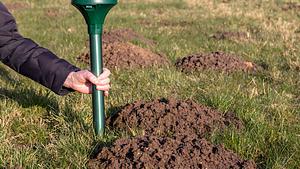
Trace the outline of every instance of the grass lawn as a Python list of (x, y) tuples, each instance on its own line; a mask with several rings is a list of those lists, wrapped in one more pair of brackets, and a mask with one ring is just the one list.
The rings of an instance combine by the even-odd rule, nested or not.
[[(148, 38), (155, 40), (158, 44), (151, 50), (163, 53), (175, 64), (176, 59), (190, 54), (222, 51), (240, 56), (244, 60), (251, 61), (264, 66), (264, 70), (256, 74), (237, 73), (227, 74), (218, 72), (206, 71), (190, 74), (185, 74), (178, 71), (173, 67), (138, 69), (132, 70), (113, 70), (111, 95), (106, 100), (107, 113), (111, 113), (115, 108), (140, 99), (145, 100), (171, 96), (181, 99), (191, 98), (197, 102), (217, 109), (223, 112), (234, 111), (245, 124), (245, 128), (240, 132), (231, 130), (221, 133), (216, 133), (209, 138), (214, 143), (223, 143), (225, 147), (234, 151), (244, 158), (254, 160), (260, 169), (298, 169), (300, 164), (300, 8), (283, 10), (284, 0), (255, 0), (251, 1), (237, 0), (131, 0), (120, 0), (119, 4), (110, 13), (106, 21), (106, 29), (130, 28)], [(26, 168), (84, 168), (94, 147), (100, 144), (109, 144), (117, 138), (126, 137), (123, 133), (110, 128), (104, 138), (97, 138), (93, 137), (91, 100), (91, 96), (74, 93), (64, 97), (57, 96), (50, 91), (35, 83), (15, 73), (1, 63), (0, 72), (0, 168), (6, 168), (20, 166)], [(79, 12), (70, 5), (70, 0), (2, 0), (16, 9), (11, 11), (17, 20), (20, 32), (26, 37), (33, 39), (41, 45), (50, 49), (59, 56), (82, 68), (88, 67), (75, 59), (84, 49), (85, 43), (88, 38), (85, 23)], [(219, 31), (238, 31), (247, 33), (248, 37), (243, 39), (235, 39), (215, 40), (210, 36)]]

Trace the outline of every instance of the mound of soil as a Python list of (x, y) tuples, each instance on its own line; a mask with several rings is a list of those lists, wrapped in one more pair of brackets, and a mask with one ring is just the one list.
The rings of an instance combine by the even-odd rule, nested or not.
[(104, 44), (104, 58), (106, 66), (116, 68), (116, 67), (123, 68), (124, 68), (147, 67), (157, 65), (167, 65), (170, 63), (169, 62), (164, 55), (154, 53), (147, 49), (142, 48), (138, 46), (128, 43), (113, 43), (111, 44)]
[(202, 137), (218, 128), (223, 129), (229, 125), (236, 126), (238, 129), (243, 127), (242, 122), (231, 113), (224, 115), (217, 111), (195, 103), (192, 100), (180, 101), (173, 98), (167, 99), (163, 98), (148, 102), (144, 101), (137, 101), (131, 104), (126, 105), (117, 113), (113, 116), (109, 117), (107, 121), (111, 127), (128, 130), (130, 131), (136, 128), (140, 128), (144, 130), (144, 135), (133, 138), (118, 139), (112, 146), (100, 148), (98, 155), (93, 159), (88, 162), (88, 168), (103, 168), (107, 169), (114, 168), (147, 168), (151, 169), (166, 168), (195, 168), (204, 169), (208, 168), (213, 169), (227, 168), (238, 169), (255, 169), (257, 165), (252, 161), (244, 160), (240, 158), (236, 154), (229, 150), (225, 149), (223, 145), (215, 146)]
[(206, 54), (198, 54), (187, 56), (183, 58), (177, 60), (175, 64), (176, 67), (183, 72), (190, 72), (204, 70), (214, 70), (226, 72), (243, 71), (245, 72), (254, 71), (258, 68), (257, 67), (254, 63), (250, 62), (243, 61), (236, 56), (229, 54), (228, 54), (221, 52), (212, 52), (214, 53)]
[(244, 32), (218, 32), (211, 36), (212, 38), (218, 40), (233, 39), (246, 39), (248, 38), (248, 34)]
[(130, 131), (137, 129), (141, 129), (145, 134), (160, 135), (168, 135), (174, 136), (180, 134), (185, 133), (189, 135), (196, 135), (201, 138), (208, 134), (217, 129), (223, 129), (227, 126), (232, 125), (239, 129), (243, 127), (242, 123), (239, 119), (235, 117), (233, 113), (229, 113), (223, 116), (222, 113), (207, 107), (198, 104), (191, 100), (183, 101), (179, 101), (173, 98), (167, 99), (163, 98), (148, 102), (144, 101), (137, 101), (124, 107), (117, 113), (113, 116), (108, 118), (107, 122), (110, 127), (115, 128), (123, 129)]
[(89, 161), (88, 166), (90, 168), (101, 168), (110, 169), (121, 168), (119, 169), (128, 168), (145, 168), (149, 169), (168, 168), (181, 168), (218, 169), (256, 169), (256, 164), (252, 161), (243, 160), (232, 152), (225, 149), (224, 146), (215, 146), (208, 142), (207, 140), (190, 137), (183, 137), (174, 139), (166, 137), (146, 136), (130, 139), (121, 139), (115, 142), (111, 148), (103, 148), (95, 159)]
[(106, 43), (123, 42), (127, 42), (138, 41), (143, 43), (149, 46), (153, 46), (156, 45), (156, 42), (152, 40), (146, 38), (142, 35), (135, 32), (131, 29), (116, 29), (118, 30), (114, 30), (107, 32), (109, 31), (104, 31), (103, 36), (103, 42)]
[[(105, 32), (103, 36), (103, 58), (105, 67), (112, 69), (119, 68), (141, 68), (154, 66), (169, 65), (170, 63), (168, 59), (164, 55), (155, 53), (154, 54), (151, 50), (142, 48), (131, 43), (128, 41), (140, 41), (150, 46), (155, 45), (154, 41), (147, 39), (141, 35), (138, 34), (129, 29), (121, 29), (119, 30), (115, 30), (111, 32)], [(77, 59), (82, 62), (89, 64), (90, 62), (90, 56), (89, 51), (87, 46), (85, 52), (80, 55)]]
[(283, 4), (281, 8), (282, 8), (282, 10), (286, 11), (293, 10), (300, 11), (300, 3), (292, 2), (287, 2)]
[[(112, 69), (121, 68), (125, 69), (132, 68), (141, 68), (153, 66), (168, 65), (170, 64), (167, 58), (163, 55), (154, 53), (147, 49), (142, 48), (138, 46), (128, 43), (115, 42), (113, 43), (103, 43), (103, 56), (104, 66), (107, 68)], [(86, 52), (79, 56), (78, 59), (79, 60), (88, 64), (89, 64), (90, 60), (90, 56), (88, 52)]]

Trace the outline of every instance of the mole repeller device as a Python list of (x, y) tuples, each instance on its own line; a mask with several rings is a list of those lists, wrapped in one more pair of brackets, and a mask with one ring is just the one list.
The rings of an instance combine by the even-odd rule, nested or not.
[[(105, 18), (111, 8), (117, 4), (117, 0), (72, 0), (72, 5), (76, 7), (81, 13), (83, 15), (88, 26), (88, 31), (90, 38), (90, 49), (91, 69), (94, 74), (98, 77), (103, 71), (102, 48), (102, 38), (103, 26)], [(93, 122), (95, 133), (98, 137), (98, 135), (103, 136), (105, 129), (105, 118), (104, 95), (103, 91), (96, 90), (95, 84), (93, 87), (93, 91), (92, 95), (93, 105)]]

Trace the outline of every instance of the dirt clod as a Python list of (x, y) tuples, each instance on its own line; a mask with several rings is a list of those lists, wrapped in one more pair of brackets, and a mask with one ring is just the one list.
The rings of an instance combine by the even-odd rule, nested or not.
[(109, 118), (107, 122), (111, 127), (115, 128), (124, 129), (130, 132), (134, 129), (142, 129), (145, 134), (162, 135), (175, 135), (185, 133), (192, 135), (194, 134), (201, 138), (208, 134), (217, 129), (223, 129), (227, 126), (232, 125), (239, 129), (243, 127), (242, 123), (233, 113), (229, 113), (223, 116), (219, 111), (198, 104), (191, 100), (183, 101), (179, 101), (175, 99), (167, 99), (163, 98), (148, 102), (144, 101), (137, 101), (131, 104), (126, 105), (121, 111), (117, 113), (113, 116)]
[(254, 71), (258, 68), (257, 67), (254, 63), (245, 61), (243, 61), (239, 58), (236, 56), (229, 54), (228, 54), (221, 52), (212, 52), (214, 53), (206, 54), (196, 54), (187, 56), (176, 61), (175, 66), (183, 72), (190, 72), (204, 70), (214, 70), (226, 72), (231, 72), (240, 71), (249, 72)]
[(252, 161), (243, 160), (232, 152), (225, 149), (224, 146), (214, 146), (206, 140), (189, 136), (173, 139), (174, 138), (151, 136), (145, 136), (129, 139), (121, 139), (115, 142), (111, 148), (106, 147), (102, 149), (96, 159), (89, 160), (88, 167), (93, 169), (98, 168), (108, 169), (112, 168), (146, 168), (150, 169), (167, 168), (196, 168), (203, 169), (207, 168), (212, 169), (230, 169), (256, 169), (256, 164)]
[(300, 11), (300, 3), (292, 2), (287, 2), (283, 4), (281, 8), (282, 10), (286, 11), (293, 10)]
[(62, 17), (66, 17), (67, 13), (66, 11), (59, 8), (49, 8), (44, 11), (45, 15), (46, 16), (50, 18)]

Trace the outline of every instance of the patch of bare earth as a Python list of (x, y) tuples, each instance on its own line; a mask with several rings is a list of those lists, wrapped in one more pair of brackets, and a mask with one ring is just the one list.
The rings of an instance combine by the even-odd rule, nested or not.
[(137, 101), (131, 104), (124, 106), (116, 115), (109, 118), (107, 122), (111, 128), (116, 128), (126, 130), (130, 132), (135, 129), (142, 129), (144, 134), (165, 135), (163, 134), (174, 135), (182, 133), (187, 133), (190, 135), (197, 134), (200, 138), (216, 130), (221, 130), (226, 128), (226, 126), (232, 125), (239, 129), (243, 128), (242, 122), (232, 113), (228, 113), (224, 115), (220, 112), (216, 110), (198, 104), (191, 100), (184, 101), (180, 101), (172, 98), (168, 99), (163, 98), (148, 102), (144, 101)]
[[(128, 68), (142, 68), (154, 66), (161, 66), (170, 64), (169, 60), (162, 54), (154, 53), (149, 49), (145, 49), (129, 42), (131, 41), (139, 41), (149, 46), (155, 45), (155, 42), (144, 37), (128, 29), (123, 30), (117, 30), (109, 32), (104, 32), (103, 39), (103, 58), (105, 67), (112, 69), (119, 68), (127, 69)], [(90, 56), (88, 50), (87, 50), (77, 58), (78, 60), (86, 63), (90, 63)]]
[(151, 136), (145, 136), (129, 139), (121, 139), (115, 142), (112, 147), (101, 149), (96, 159), (90, 160), (87, 166), (92, 169), (100, 168), (107, 169), (115, 169), (132, 168), (143, 169), (175, 168), (180, 169), (180, 168), (217, 169), (255, 169), (257, 165), (252, 161), (244, 160), (231, 151), (225, 149), (223, 145), (216, 146), (210, 143), (205, 139), (201, 139), (186, 135), (186, 136), (174, 138)]
[(223, 129), (229, 125), (235, 126), (237, 128), (242, 128), (242, 123), (232, 112), (224, 115), (216, 110), (197, 104), (191, 100), (182, 101), (171, 98), (171, 99), (162, 98), (151, 101), (137, 101), (131, 104), (125, 106), (114, 116), (108, 119), (109, 126), (130, 131), (135, 128), (140, 128), (144, 130), (144, 135), (134, 138), (118, 139), (112, 146), (100, 148), (98, 155), (93, 159), (88, 162), (88, 167), (93, 169), (96, 168), (145, 168), (149, 169), (168, 168), (196, 168), (203, 169), (208, 168), (212, 169), (227, 168), (239, 169), (243, 168), (248, 169), (255, 169), (257, 165), (252, 161), (243, 159), (233, 152), (227, 149), (222, 145), (214, 145), (202, 137), (216, 129)]
[(221, 52), (212, 52), (214, 53), (206, 54), (196, 54), (187, 56), (183, 58), (177, 60), (175, 64), (176, 67), (183, 72), (189, 72), (205, 70), (214, 70), (226, 72), (244, 71), (245, 72), (254, 71), (258, 68), (257, 67), (254, 63), (242, 60), (237, 56), (232, 55)]
[(147, 38), (146, 38), (142, 35), (136, 32), (131, 29), (115, 29), (117, 30), (108, 31), (104, 31), (103, 38), (103, 42), (106, 43), (123, 42), (127, 42), (138, 41), (143, 43), (149, 46), (155, 46), (156, 44), (156, 42)]

